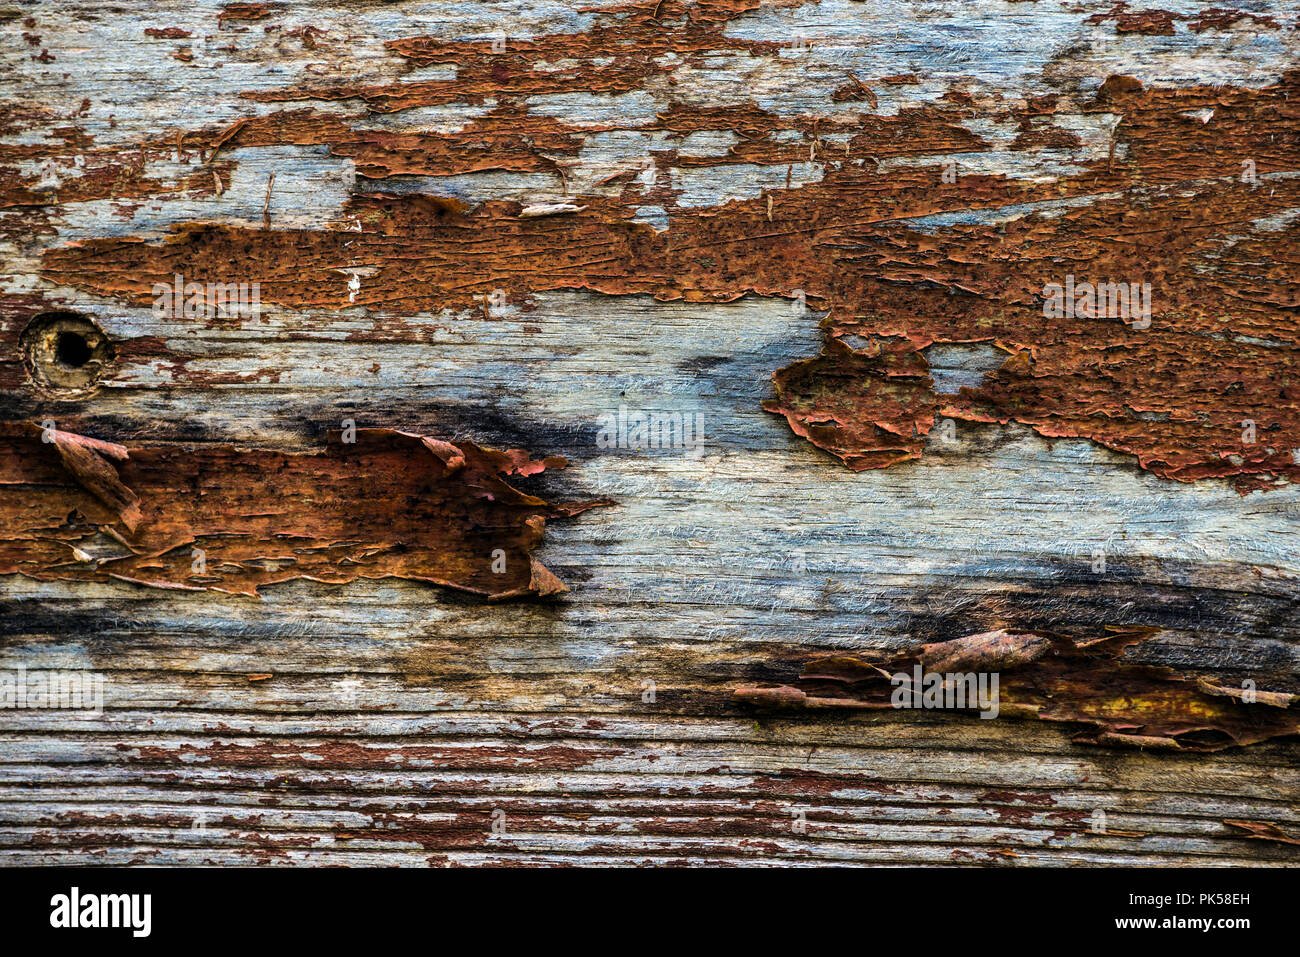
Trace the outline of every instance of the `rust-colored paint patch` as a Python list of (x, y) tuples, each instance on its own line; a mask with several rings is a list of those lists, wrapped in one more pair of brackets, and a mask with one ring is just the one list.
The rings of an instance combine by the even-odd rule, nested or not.
[(218, 16), (217, 20), (219, 28), (226, 21), (254, 21), (264, 19), (271, 15), (274, 5), (262, 3), (232, 3), (224, 6)]
[(620, 758), (628, 752), (622, 749), (597, 745), (529, 744), (507, 743), (495, 746), (415, 745), (408, 743), (377, 745), (349, 740), (288, 745), (274, 741), (216, 741), (200, 745), (142, 746), (123, 743), (114, 746), (133, 763), (163, 765), (205, 765), (238, 768), (279, 767), (289, 755), (307, 760), (311, 766), (324, 769), (369, 770), (390, 770), (397, 766), (412, 767), (435, 767), (441, 770), (479, 771), (536, 769), (557, 772), (577, 770)]
[[(1042, 634), (998, 631), (932, 644), (898, 654), (846, 654), (810, 661), (795, 685), (740, 687), (733, 693), (736, 700), (763, 707), (814, 709), (894, 709), (896, 695), (905, 694), (910, 702), (917, 668), (922, 675), (957, 676), (944, 679), (954, 690), (963, 675), (997, 674), (999, 714), (1086, 726), (1076, 740), (1093, 744), (1193, 751), (1213, 751), (1300, 733), (1300, 712), (1294, 695), (1241, 695), (1167, 668), (1132, 664), (1123, 660), (1123, 651), (1148, 639), (1153, 629), (1128, 629), (1086, 642)], [(901, 673), (909, 682), (892, 680)]]
[(1166, 36), (1171, 36), (1176, 33), (1175, 22), (1187, 21), (1189, 29), (1198, 33), (1213, 29), (1224, 30), (1245, 19), (1255, 29), (1282, 29), (1281, 25), (1271, 16), (1254, 14), (1222, 7), (1209, 7), (1195, 14), (1182, 14), (1158, 8), (1132, 10), (1130, 4), (1121, 0), (1109, 12), (1094, 14), (1084, 21), (1090, 24), (1114, 23), (1116, 32)]
[(1109, 20), (1115, 22), (1116, 33), (1131, 33), (1172, 36), (1175, 32), (1174, 21), (1180, 17), (1175, 13), (1157, 8), (1138, 11), (1129, 10), (1129, 3), (1119, 1), (1110, 12), (1091, 16), (1084, 22), (1091, 23), (1103, 23)]
[[(384, 44), (390, 52), (420, 66), (453, 62), (457, 67), (456, 79), (420, 81), (401, 84), (340, 85), (310, 89), (259, 90), (246, 93), (249, 98), (265, 102), (360, 99), (374, 112), (389, 112), (440, 103), (497, 101), (581, 90), (594, 94), (621, 94), (640, 88), (651, 78), (672, 72), (672, 55), (688, 56), (703, 64), (707, 55), (718, 51), (777, 52), (783, 45), (775, 41), (745, 41), (723, 35), (726, 22), (759, 4), (724, 0), (700, 0), (686, 16), (680, 3), (647, 4), (606, 11), (588, 32), (577, 34), (551, 34), (528, 39), (511, 39), (504, 49), (495, 49), (491, 41), (452, 41), (426, 36), (397, 39)], [(536, 69), (554, 63), (567, 64), (559, 69)], [(659, 18), (666, 13), (676, 13), (674, 18)]]
[(1275, 823), (1259, 821), (1226, 819), (1224, 825), (1246, 832), (1246, 836), (1250, 838), (1300, 846), (1300, 836), (1289, 833)]
[(534, 462), (525, 452), (484, 449), (468, 441), (451, 442), (385, 429), (357, 429), (352, 443), (331, 432), (325, 450), (303, 454), (226, 447), (161, 445), (132, 448), (22, 423), (0, 424), (0, 574), (21, 573), (40, 580), (102, 581), (115, 579), (159, 587), (255, 594), (262, 585), (300, 578), (336, 584), (363, 578), (398, 577), (446, 586), (493, 598), (554, 594), (566, 587), (530, 553), (541, 543), (546, 519), (565, 519), (601, 502), (553, 504), (515, 489), (504, 479), (565, 467), (560, 456)]
[[(353, 161), (361, 177), (446, 176), (491, 170), (552, 173), (563, 187), (589, 135), (615, 130), (664, 133), (652, 155), (659, 168), (693, 171), (752, 164), (786, 169), (788, 187), (715, 207), (683, 204), (679, 179), (619, 171), (601, 183), (604, 194), (569, 196), (570, 215), (529, 217), (527, 203), (492, 201), (473, 206), (432, 195), (357, 194), (326, 229), (285, 231), (186, 223), (160, 244), (129, 237), (91, 240), (45, 254), (42, 275), (55, 282), (140, 304), (178, 272), (195, 281), (258, 281), (264, 300), (300, 309), (357, 306), (399, 315), (473, 307), (498, 288), (516, 302), (535, 292), (567, 288), (717, 303), (754, 295), (796, 296), (828, 310), (822, 354), (775, 372), (776, 397), (765, 406), (799, 434), (855, 469), (886, 467), (921, 456), (936, 421), (1019, 422), (1047, 437), (1086, 438), (1135, 458), (1139, 467), (1180, 482), (1227, 477), (1243, 491), (1300, 479), (1300, 342), (1293, 319), (1300, 279), (1293, 251), (1300, 239), (1300, 182), (1263, 178), (1300, 164), (1300, 70), (1260, 89), (1213, 85), (1148, 88), (1130, 76), (1111, 76), (1093, 95), (1065, 89), (1016, 101), (959, 83), (938, 100), (877, 116), (877, 88), (917, 82), (916, 75), (850, 76), (830, 98), (853, 106), (832, 116), (782, 116), (752, 104), (670, 103), (654, 117), (575, 124), (531, 111), (531, 98), (573, 91), (616, 95), (655, 88), (683, 63), (705, 69), (713, 57), (779, 57), (781, 44), (733, 37), (726, 25), (761, 6), (756, 0), (665, 1), (593, 10), (590, 29), (494, 44), (420, 36), (388, 40), (387, 50), (417, 66), (456, 64), (456, 78), (370, 85), (347, 82), (245, 94), (264, 102), (347, 101), (364, 110), (355, 116), (298, 107), (241, 119), (221, 129), (166, 131), (134, 150), (94, 151), (88, 134), (69, 124), (36, 143), (0, 146), (0, 159), (94, 163), (57, 189), (0, 168), (0, 203), (40, 216), (56, 203), (106, 197), (135, 198), (181, 189), (220, 193), (230, 170), (213, 162), (226, 149), (277, 144), (324, 147)], [(1120, 3), (1083, 21), (1097, 31), (1166, 33), (1185, 21), (1191, 30), (1280, 29), (1272, 18), (1217, 7), (1186, 15)], [(1044, 315), (1044, 290), (1071, 277), (1079, 283), (1150, 284), (1150, 326), (1124, 316)], [(1033, 156), (1061, 151), (1073, 167), (1046, 181), (963, 172), (961, 155), (992, 148), (972, 127), (1010, 121), (1019, 128), (1011, 150)], [(977, 387), (939, 395), (921, 351), (933, 343), (977, 343), (1001, 348), (1007, 360)], [(496, 105), (455, 132), (395, 132), (368, 127), (365, 113), (489, 101)], [(186, 148), (204, 150), (208, 167), (170, 184), (145, 177), (146, 162)], [(1088, 154), (1076, 132), (1055, 123), (1057, 113), (1093, 115), (1115, 125), (1106, 157)], [(730, 131), (737, 140), (717, 156), (679, 149), (689, 134)], [(231, 4), (222, 20), (264, 19), (273, 4)], [(646, 204), (666, 210), (663, 232), (632, 220)], [(55, 118), (30, 109), (9, 122), (45, 130)], [(790, 184), (795, 163), (822, 168), (818, 183)], [(354, 291), (347, 266), (379, 267)], [(960, 212), (957, 221), (925, 223), (924, 216)], [(926, 157), (946, 157), (954, 166), (923, 165)]]
[[(1068, 146), (1073, 135), (1048, 123), (1060, 105), (1047, 95), (1014, 109), (961, 94), (896, 117), (788, 121), (755, 108), (674, 108), (658, 115), (657, 126), (678, 136), (705, 129), (731, 129), (741, 139), (713, 164), (786, 165), (813, 158), (825, 168), (822, 180), (712, 207), (682, 206), (680, 185), (623, 181), (619, 195), (573, 195), (569, 215), (531, 217), (526, 203), (496, 200), (472, 206), (431, 195), (356, 194), (333, 228), (295, 231), (187, 223), (159, 244), (128, 237), (90, 240), (46, 253), (42, 272), (49, 280), (144, 305), (177, 271), (196, 281), (259, 281), (263, 299), (299, 309), (361, 306), (400, 315), (476, 306), (496, 288), (516, 299), (542, 290), (575, 289), (722, 303), (746, 295), (797, 296), (829, 309), (824, 351), (775, 373), (776, 398), (766, 405), (800, 434), (857, 470), (918, 458), (937, 419), (1025, 424), (1046, 437), (1082, 437), (1135, 457), (1139, 466), (1171, 480), (1230, 478), (1244, 491), (1300, 478), (1300, 342), (1293, 320), (1300, 280), (1292, 250), (1300, 239), (1300, 224), (1284, 214), (1300, 204), (1300, 183), (1292, 179), (1241, 181), (1244, 159), (1259, 176), (1293, 168), (1300, 159), (1300, 71), (1267, 88), (1146, 88), (1130, 77), (1111, 77), (1085, 109), (1119, 118), (1108, 158), (1078, 160), (1079, 172), (1048, 183), (984, 174), (945, 178), (942, 166), (879, 167), (882, 158), (986, 149), (962, 123), (1000, 109), (1019, 123), (1018, 150)], [(402, 48), (419, 61), (461, 55), (502, 97), (503, 106), (455, 134), (414, 136), (355, 132), (333, 118), (295, 109), (201, 136), (205, 145), (327, 141), (369, 176), (499, 169), (565, 171), (556, 158), (577, 149), (579, 131), (556, 121), (522, 117), (490, 65), (498, 55), (474, 45), (419, 40)], [(1008, 357), (978, 388), (937, 394), (921, 351), (932, 343), (992, 343)], [(1070, 282), (1148, 286), (1149, 315), (1045, 315), (1046, 289)], [(633, 220), (636, 208), (651, 201), (668, 211), (664, 232)], [(379, 265), (358, 291), (348, 287), (351, 261)], [(403, 89), (393, 109), (447, 100)], [(578, 53), (591, 58), (616, 40), (583, 35)], [(529, 71), (524, 96), (562, 75)], [(553, 36), (518, 55), (559, 56)], [(673, 153), (664, 161), (686, 169), (709, 161)], [(687, 46), (694, 26), (655, 42)], [(1072, 204), (1002, 216), (998, 211), (1063, 202)], [(927, 224), (923, 217), (959, 212), (962, 220)], [(470, 88), (456, 85), (444, 97), (464, 98)]]

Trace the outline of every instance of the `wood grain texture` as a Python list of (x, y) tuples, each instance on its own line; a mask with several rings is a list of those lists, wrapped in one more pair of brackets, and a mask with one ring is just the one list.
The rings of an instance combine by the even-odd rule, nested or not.
[[(0, 672), (101, 674), (104, 710), (0, 709), (0, 863), (467, 865), (1193, 864), (1286, 866), (1300, 862), (1300, 770), (1296, 736), (1186, 737), (1194, 747), (1118, 749), (1078, 740), (1086, 725), (938, 710), (769, 709), (736, 691), (802, 687), (823, 661), (903, 661), (919, 647), (1001, 630), (1078, 648), (1120, 634), (1123, 674), (1177, 674), (1180, 689), (1256, 689), (1273, 704), (1195, 699), (1218, 728), (1270, 708), (1289, 720), (1300, 685), (1297, 304), (1300, 20), (1287, 4), (696, 0), (691, 2), (92, 3), (65, 1), (0, 11), (0, 418), (87, 439), (43, 449), (39, 476), (7, 445), (0, 501), (53, 508), (39, 523), (8, 507), (2, 536), (85, 553), (96, 574), (0, 576)], [(185, 463), (240, 460), (250, 472), (200, 470), (257, 496), (213, 506), (208, 533), (315, 499), (334, 523), (316, 544), (343, 540), (350, 500), (364, 541), (444, 542), (421, 481), (396, 464), (382, 483), (300, 471), (347, 422), (477, 449), (512, 449), (569, 466), (510, 475), (517, 503), (615, 502), (547, 527), (526, 546), (570, 591), (498, 602), (401, 577), (270, 573), (254, 595), (154, 588), (102, 574), (136, 533), (113, 519), (137, 503), (146, 535), (160, 494), (208, 503)], [(1042, 315), (1042, 287), (1067, 275), (1153, 284), (1151, 324)], [(154, 283), (260, 283), (257, 315), (156, 309)], [(692, 447), (635, 449), (600, 439), (620, 410), (702, 422)], [(168, 579), (208, 588), (241, 583), (214, 560), (196, 582), (187, 551)], [(60, 366), (60, 333), (88, 329), (89, 363)], [(500, 539), (451, 505), (483, 562)], [(529, 586), (474, 566), (477, 592)], [(1106, 717), (1130, 727), (1149, 700), (1140, 692)], [(90, 525), (50, 525), (73, 494)], [(466, 582), (453, 552), (432, 579)]]

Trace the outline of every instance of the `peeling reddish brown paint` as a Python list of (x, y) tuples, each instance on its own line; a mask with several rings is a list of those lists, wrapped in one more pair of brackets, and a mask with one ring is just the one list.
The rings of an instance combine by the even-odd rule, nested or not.
[[(638, 89), (652, 76), (665, 74), (673, 68), (664, 57), (668, 54), (688, 55), (702, 61), (705, 54), (722, 50), (776, 52), (782, 45), (774, 41), (743, 41), (723, 35), (725, 22), (759, 4), (726, 0), (700, 0), (686, 17), (680, 13), (667, 26), (655, 16), (681, 7), (675, 2), (654, 7), (637, 5), (606, 12), (587, 33), (547, 35), (531, 39), (512, 39), (503, 52), (494, 51), (491, 41), (451, 41), (425, 36), (387, 41), (386, 49), (420, 66), (449, 62), (458, 66), (455, 80), (418, 81), (410, 83), (252, 91), (244, 95), (262, 102), (359, 99), (375, 112), (387, 112), (440, 103), (512, 99), (581, 89), (589, 93), (619, 94)], [(572, 60), (580, 62), (561, 69), (536, 70), (534, 66)]]
[(575, 747), (563, 745), (519, 746), (476, 746), (472, 748), (449, 746), (422, 746), (406, 743), (384, 747), (343, 740), (319, 744), (288, 743), (279, 741), (239, 742), (215, 742), (201, 746), (186, 744), (175, 747), (116, 745), (118, 751), (129, 756), (130, 762), (161, 765), (200, 764), (237, 768), (277, 767), (287, 759), (304, 760), (321, 769), (390, 770), (397, 768), (436, 767), (442, 770), (478, 771), (535, 769), (556, 772), (576, 770), (624, 756), (625, 750), (607, 747)]
[(1109, 13), (1091, 15), (1085, 22), (1090, 23), (1103, 23), (1109, 20), (1114, 21), (1116, 33), (1135, 33), (1153, 35), (1173, 35), (1175, 32), (1173, 24), (1178, 15), (1172, 12), (1160, 9), (1148, 9), (1140, 11), (1129, 11), (1127, 2), (1118, 2)]
[(1246, 836), (1250, 838), (1300, 846), (1300, 836), (1290, 834), (1273, 822), (1227, 819), (1223, 822), (1230, 827), (1246, 832)]
[[(340, 117), (305, 108), (283, 110), (263, 116), (244, 118), (220, 130), (187, 131), (179, 136), (182, 146), (208, 151), (209, 157), (219, 148), (288, 144), (329, 146), (331, 154), (354, 159), (358, 175), (372, 180), (401, 175), (446, 176), (487, 170), (552, 171), (563, 180), (566, 164), (574, 163), (586, 137), (602, 131), (634, 129), (642, 133), (664, 131), (679, 137), (706, 130), (732, 130), (742, 139), (720, 156), (683, 155), (670, 148), (655, 151), (665, 164), (682, 168), (707, 167), (744, 163), (779, 166), (826, 158), (828, 151), (842, 149), (821, 139), (831, 134), (851, 135), (850, 154), (883, 158), (931, 153), (978, 151), (989, 145), (956, 122), (971, 111), (937, 111), (925, 108), (904, 108), (895, 116), (865, 117), (853, 123), (830, 119), (785, 118), (757, 107), (701, 107), (675, 103), (658, 113), (653, 122), (635, 124), (611, 122), (573, 126), (553, 118), (532, 114), (510, 96), (502, 104), (453, 133), (397, 133), (354, 127)], [(798, 132), (806, 141), (781, 141), (774, 134)], [(637, 171), (617, 175), (636, 177)]]
[(21, 423), (0, 424), (0, 516), (0, 574), (20, 573), (41, 580), (105, 581), (115, 579), (160, 587), (254, 594), (261, 585), (300, 578), (338, 584), (361, 578), (399, 577), (442, 585), (493, 598), (561, 593), (566, 587), (530, 553), (541, 543), (546, 519), (566, 519), (600, 502), (553, 504), (515, 489), (504, 478), (565, 467), (563, 457), (535, 461), (519, 450), (501, 451), (384, 429), (357, 429), (354, 443), (333, 432), (324, 451), (302, 454), (208, 446), (150, 446), (131, 448)]
[[(797, 432), (859, 470), (919, 457), (937, 418), (1025, 424), (1047, 437), (1083, 437), (1135, 457), (1140, 467), (1174, 480), (1232, 478), (1244, 492), (1300, 476), (1300, 402), (1295, 375), (1300, 346), (1290, 314), (1300, 302), (1293, 256), (1300, 223), (1256, 230), (1251, 223), (1300, 204), (1300, 184), (1282, 178), (1257, 189), (1237, 177), (1248, 158), (1259, 175), (1292, 168), (1300, 157), (1300, 71), (1269, 88), (1146, 88), (1132, 78), (1111, 77), (1089, 108), (1121, 117), (1109, 158), (1079, 162), (1081, 171), (1049, 185), (980, 174), (943, 182), (940, 169), (910, 166), (885, 172), (861, 159), (985, 149), (961, 121), (1000, 110), (1019, 124), (1018, 149), (1063, 148), (1076, 138), (1048, 121), (1060, 104), (1050, 95), (1016, 108), (956, 91), (945, 103), (857, 121), (782, 119), (755, 108), (670, 108), (655, 123), (679, 136), (700, 129), (732, 129), (742, 139), (722, 158), (664, 156), (677, 167), (754, 163), (781, 166), (812, 157), (827, 166), (823, 180), (712, 208), (681, 208), (671, 183), (646, 186), (623, 174), (619, 197), (574, 196), (579, 212), (561, 217), (523, 218), (524, 204), (496, 200), (471, 207), (429, 195), (356, 194), (332, 230), (266, 230), (199, 224), (181, 226), (161, 245), (128, 238), (92, 240), (46, 254), (43, 273), (51, 280), (144, 305), (152, 285), (180, 271), (195, 279), (260, 281), (263, 298), (297, 308), (369, 307), (399, 314), (475, 305), (498, 287), (515, 297), (560, 288), (722, 303), (749, 294), (806, 297), (829, 308), (824, 353), (776, 372), (777, 397), (766, 405)], [(578, 131), (557, 121), (523, 115), (513, 101), (564, 78), (548, 72), (520, 72), (520, 89), (493, 72), (501, 57), (486, 45), (396, 40), (400, 52), (424, 63), (459, 56), (471, 83), (364, 93), (373, 110), (473, 98), (476, 81), (500, 96), (501, 106), (457, 133), (406, 135), (353, 131), (339, 118), (295, 109), (198, 136), (205, 149), (273, 142), (327, 143), (370, 177), (498, 169), (564, 172), (561, 160), (582, 142)], [(625, 30), (543, 38), (510, 53), (527, 63), (565, 53), (588, 59), (621, 51), (604, 75), (612, 89), (644, 81), (642, 54), (651, 49), (697, 50), (732, 42), (701, 22), (656, 31), (652, 47), (630, 45), (638, 20)], [(1043, 317), (1043, 288), (1069, 274), (1082, 281), (1151, 283), (1153, 322), (1143, 330), (1131, 320)], [(987, 342), (1005, 351), (1008, 360), (978, 387), (952, 395), (935, 393), (921, 350), (935, 342)], [(1073, 198), (1087, 199), (1077, 208), (997, 222), (916, 229), (908, 220), (934, 213), (983, 210)], [(337, 264), (359, 259), (383, 264), (355, 295)], [(637, 206), (654, 201), (668, 209), (669, 229), (661, 233), (631, 220)], [(1257, 442), (1242, 442), (1242, 419), (1257, 422)], [(851, 136), (847, 151), (823, 138), (832, 133)], [(803, 142), (783, 142), (773, 134), (797, 130)], [(405, 255), (384, 256), (399, 236)], [(245, 275), (229, 276), (230, 262), (241, 262)]]
[(1180, 21), (1189, 21), (1188, 28), (1197, 33), (1212, 29), (1225, 29), (1245, 19), (1256, 29), (1281, 29), (1281, 25), (1271, 16), (1254, 14), (1229, 8), (1213, 7), (1202, 10), (1195, 15), (1178, 13), (1157, 8), (1130, 10), (1130, 4), (1121, 0), (1108, 12), (1091, 15), (1084, 22), (1092, 24), (1114, 23), (1116, 32), (1166, 36), (1173, 36), (1176, 32), (1174, 24)]
[[(74, 176), (69, 177), (56, 186), (43, 187), (41, 177), (36, 175), (23, 176), (14, 167), (0, 167), (0, 209), (17, 209), (25, 207), (53, 207), (63, 204), (106, 199), (127, 199), (191, 193), (198, 195), (211, 194), (214, 190), (210, 171), (190, 173), (173, 183), (167, 183), (144, 174), (147, 154), (142, 151), (134, 155), (119, 151), (102, 155), (87, 151), (79, 154), (85, 160)], [(221, 174), (229, 176), (228, 167), (220, 166)]]
[(891, 709), (897, 686), (890, 678), (900, 673), (911, 678), (918, 667), (927, 675), (999, 674), (999, 714), (1086, 726), (1076, 740), (1094, 744), (1207, 752), (1300, 734), (1300, 714), (1294, 694), (1261, 696), (1248, 703), (1228, 690), (1165, 668), (1126, 663), (1123, 652), (1149, 638), (1153, 629), (1129, 629), (1086, 642), (1040, 634), (993, 632), (922, 646), (915, 650), (896, 654), (847, 654), (810, 661), (795, 686), (744, 686), (733, 692), (736, 700), (763, 707), (814, 709)]
[(1192, 18), (1188, 28), (1195, 32), (1202, 32), (1212, 29), (1224, 29), (1244, 20), (1253, 27), (1279, 30), (1283, 28), (1274, 17), (1221, 7), (1210, 7), (1202, 10)]
[(218, 16), (217, 20), (219, 28), (226, 20), (241, 21), (254, 21), (264, 19), (270, 16), (276, 5), (261, 3), (232, 3), (224, 6)]

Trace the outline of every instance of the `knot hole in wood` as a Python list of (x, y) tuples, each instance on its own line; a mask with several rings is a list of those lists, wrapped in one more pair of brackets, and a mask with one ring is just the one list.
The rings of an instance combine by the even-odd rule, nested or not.
[(84, 397), (94, 393), (115, 359), (115, 350), (109, 338), (92, 319), (82, 314), (68, 311), (56, 311), (39, 314), (30, 321), (20, 336), (20, 348), (32, 382), (41, 391), (64, 398)]

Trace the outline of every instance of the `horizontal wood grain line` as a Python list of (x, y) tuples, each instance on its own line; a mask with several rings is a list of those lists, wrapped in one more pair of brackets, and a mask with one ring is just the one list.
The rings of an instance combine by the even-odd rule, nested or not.
[(994, 848), (981, 852), (983, 859), (958, 847), (904, 848), (902, 854), (883, 847), (853, 856), (819, 854), (826, 845), (809, 844), (806, 856), (774, 854), (741, 846), (723, 848), (702, 844), (652, 849), (632, 845), (619, 852), (599, 843), (590, 852), (504, 847), (497, 854), (442, 849), (377, 852), (263, 847), (251, 843), (242, 850), (185, 848), (163, 848), (138, 842), (105, 846), (87, 852), (72, 848), (39, 851), (11, 849), (0, 852), (0, 863), (12, 865), (92, 866), (142, 864), (157, 866), (219, 864), (244, 867), (253, 862), (275, 865), (315, 863), (324, 866), (383, 867), (401, 866), (426, 867), (432, 862), (451, 865), (534, 866), (714, 866), (767, 864), (771, 866), (823, 866), (838, 861), (885, 866), (931, 864), (984, 866), (1003, 864), (1144, 866), (1173, 864), (1230, 867), (1281, 866), (1285, 863), (1239, 855), (1200, 859), (1178, 855), (1145, 855), (1130, 852), (1113, 854), (1046, 851), (1026, 848), (1010, 853)]
[(893, 847), (902, 853), (962, 849), (1010, 849), (1067, 858), (1111, 853), (1154, 862), (1170, 855), (1214, 859), (1245, 852), (1281, 864), (1300, 860), (1300, 855), (1275, 848), (1258, 848), (1244, 838), (1225, 848), (1211, 841), (1172, 841), (1143, 848), (1144, 840), (1089, 835), (1088, 846), (1073, 846), (1062, 838), (1060, 846), (1022, 836), (1013, 828), (959, 828), (925, 841), (897, 833), (872, 840), (832, 834), (810, 819), (808, 838), (789, 839), (790, 818), (777, 827), (734, 837), (725, 833), (675, 834), (668, 828), (625, 834), (596, 830), (570, 832), (521, 828), (505, 839), (488, 840), (491, 818), (484, 814), (478, 832), (451, 832), (443, 843), (437, 830), (413, 828), (410, 822), (386, 839), (382, 829), (359, 833), (342, 840), (334, 835), (345, 827), (317, 831), (252, 827), (244, 829), (206, 825), (202, 839), (195, 839), (189, 827), (124, 829), (120, 831), (79, 827), (61, 829), (0, 827), (0, 852), (43, 847), (110, 848), (126, 843), (146, 843), (161, 847), (321, 848), (379, 850), (402, 844), (429, 851), (473, 848), (484, 844), (520, 848), (542, 845), (584, 853), (580, 845), (589, 843), (605, 853), (621, 843), (642, 853), (671, 853), (682, 847), (696, 847), (721, 855), (753, 853), (745, 845), (772, 842), (779, 846), (758, 852), (779, 856), (825, 856), (852, 859), (874, 855)]
[[(673, 800), (780, 801), (858, 806), (892, 805), (889, 791), (923, 793), (927, 796), (898, 799), (910, 803), (978, 807), (976, 795), (958, 798), (963, 792), (956, 782), (922, 775), (911, 778), (876, 777), (856, 780), (853, 770), (837, 781), (797, 767), (769, 769), (739, 768), (733, 773), (649, 773), (598, 771), (551, 773), (536, 770), (428, 771), (421, 773), (336, 771), (302, 766), (194, 770), (142, 765), (128, 766), (44, 765), (0, 766), (0, 790), (38, 800), (43, 793), (68, 789), (160, 788), (205, 795), (243, 794), (247, 788), (262, 788), (263, 802), (313, 799), (435, 801), (495, 796), (498, 801), (527, 801), (536, 796), (585, 804), (592, 800), (649, 800), (671, 795)], [(1098, 808), (1122, 814), (1174, 814), (1192, 819), (1216, 820), (1262, 814), (1284, 822), (1296, 820), (1295, 804), (1260, 787), (1246, 787), (1237, 792), (1189, 790), (1185, 784), (1142, 790), (1100, 782), (1089, 789), (1065, 781), (1046, 789), (1009, 774), (1001, 779), (986, 775), (980, 793), (1013, 787), (1058, 810), (1089, 812)], [(1038, 807), (1031, 802), (1013, 802), (1005, 806), (1028, 810)]]

